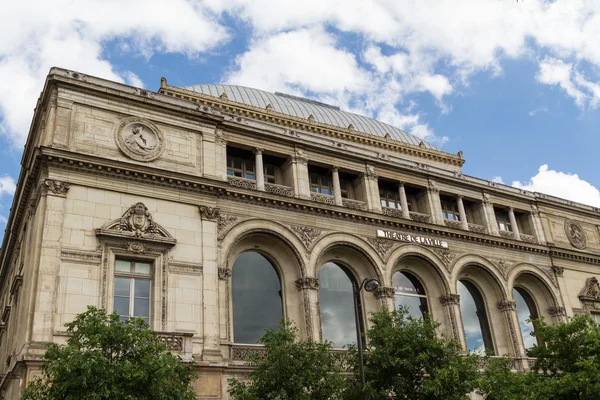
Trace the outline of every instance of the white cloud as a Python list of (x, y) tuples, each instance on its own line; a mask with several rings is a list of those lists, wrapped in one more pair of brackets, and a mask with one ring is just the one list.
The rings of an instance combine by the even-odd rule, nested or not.
[(514, 181), (511, 186), (531, 191), (543, 193), (593, 206), (600, 207), (600, 191), (588, 182), (579, 178), (578, 174), (565, 173), (549, 169), (548, 165), (546, 163), (539, 168), (538, 173), (527, 182)]
[(36, 99), (42, 87), (45, 76), (51, 66), (60, 66), (89, 74), (138, 86), (143, 84), (132, 71), (118, 71), (103, 57), (103, 45), (112, 40), (122, 41), (122, 49), (128, 48), (137, 54), (147, 57), (156, 52), (179, 52), (192, 56), (212, 48), (227, 39), (228, 35), (225, 29), (215, 20), (215, 16), (200, 7), (199, 3), (176, 0), (165, 3), (159, 0), (135, 0), (124, 2), (116, 0), (99, 1), (77, 1), (59, 0), (51, 2), (38, 0), (25, 2), (0, 2), (0, 11), (3, 21), (0, 25), (0, 75), (5, 83), (0, 86), (0, 134), (4, 135), (16, 146), (22, 146), (27, 135)]
[(1, 215), (0, 216), (0, 224), (4, 224), (4, 225), (8, 222), (6, 217), (5, 217)]
[(504, 184), (503, 178), (500, 176), (496, 176), (492, 178), (491, 181), (496, 183), (503, 184)]
[(0, 177), (0, 198), (4, 195), (8, 195), (10, 196), (14, 195), (16, 189), (16, 185), (14, 180), (11, 176), (7, 175), (5, 175)]
[(559, 85), (568, 95), (574, 99), (576, 104), (580, 107), (584, 106), (588, 96), (578, 88), (573, 81), (572, 77), (573, 73), (573, 65), (558, 59), (547, 57), (540, 63), (540, 67), (536, 78), (539, 82), (550, 85)]

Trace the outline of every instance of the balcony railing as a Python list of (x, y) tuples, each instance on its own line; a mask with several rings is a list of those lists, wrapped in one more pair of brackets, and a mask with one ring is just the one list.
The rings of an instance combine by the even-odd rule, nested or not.
[(367, 206), (365, 202), (360, 201), (351, 199), (343, 198), (342, 201), (343, 206), (348, 208), (362, 211), (366, 211), (367, 210)]
[(430, 217), (429, 215), (411, 211), (410, 213), (409, 211), (410, 218), (415, 221), (420, 222), (429, 223), (430, 221)]
[(510, 231), (500, 230), (499, 232), (500, 236), (504, 237), (505, 238), (514, 239), (515, 237), (514, 232)]
[(536, 237), (535, 236), (521, 233), (520, 236), (521, 240), (528, 243), (533, 243), (533, 244), (537, 243)]
[(477, 224), (471, 223), (468, 224), (469, 230), (469, 231), (477, 233), (484, 234), (486, 233), (486, 229), (485, 226)]
[(293, 192), (293, 188), (291, 187), (277, 184), (269, 183), (265, 183), (265, 192), (271, 193), (288, 197), (293, 197), (294, 193)]
[(233, 177), (229, 176), (228, 181), (229, 185), (241, 188), (248, 189), (256, 190), (256, 182), (255, 180), (251, 180), (239, 177)]
[(402, 212), (400, 209), (387, 207), (382, 207), (382, 213), (385, 215), (397, 218), (402, 218)]
[(456, 229), (461, 229), (462, 227), (462, 225), (460, 221), (445, 219), (444, 218), (444, 222), (446, 226)]
[(329, 195), (311, 192), (311, 199), (316, 202), (331, 205), (335, 205), (335, 200), (333, 196)]
[(191, 358), (192, 352), (192, 341), (193, 333), (171, 332), (155, 332), (155, 334), (159, 339), (162, 342), (168, 345), (171, 351), (178, 353), (184, 358)]

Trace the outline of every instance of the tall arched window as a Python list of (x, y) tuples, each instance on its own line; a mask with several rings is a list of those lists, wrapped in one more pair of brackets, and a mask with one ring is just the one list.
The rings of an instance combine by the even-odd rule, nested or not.
[(474, 352), (483, 353), (487, 350), (493, 353), (494, 349), (485, 306), (483, 298), (480, 292), (474, 284), (465, 280), (460, 280), (457, 284), (460, 297), (460, 306), (467, 346), (468, 350)]
[(537, 344), (537, 337), (533, 334), (534, 330), (534, 327), (532, 323), (527, 321), (538, 318), (538, 312), (534, 301), (531, 295), (525, 290), (519, 287), (515, 287), (513, 290), (513, 297), (516, 304), (516, 309), (524, 345), (527, 350)]
[(395, 292), (394, 303), (395, 301), (395, 309), (402, 305), (407, 307), (410, 315), (417, 318), (423, 318), (424, 313), (428, 312), (427, 298), (424, 288), (418, 279), (413, 275), (407, 272), (395, 272), (392, 277), (392, 282)]
[[(352, 274), (344, 267), (332, 262), (328, 262), (323, 265), (319, 271), (319, 295), (321, 318), (323, 340), (328, 340), (332, 342), (334, 347), (339, 348), (349, 344), (356, 343), (356, 327), (353, 300), (353, 286), (356, 282)], [(362, 315), (361, 305), (359, 296), (359, 315)], [(362, 319), (361, 322), (361, 331), (362, 329)]]
[(232, 266), (232, 287), (233, 321), (234, 342), (251, 344), (256, 343), (269, 327), (276, 330), (283, 314), (281, 284), (278, 273), (269, 260), (257, 252), (245, 252), (238, 257)]

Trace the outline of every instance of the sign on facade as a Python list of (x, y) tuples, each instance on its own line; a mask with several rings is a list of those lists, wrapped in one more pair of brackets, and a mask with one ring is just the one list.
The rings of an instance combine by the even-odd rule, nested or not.
[(385, 230), (377, 230), (377, 236), (382, 238), (395, 240), (399, 241), (415, 243), (430, 246), (437, 247), (448, 248), (448, 242), (437, 239), (420, 236)]

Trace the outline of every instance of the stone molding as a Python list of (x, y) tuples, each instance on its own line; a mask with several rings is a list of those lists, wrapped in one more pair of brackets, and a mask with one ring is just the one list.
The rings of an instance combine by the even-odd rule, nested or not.
[(215, 221), (218, 220), (220, 213), (220, 209), (217, 207), (211, 207), (203, 205), (200, 205), (199, 208), (200, 213), (203, 220)]
[(457, 254), (448, 249), (443, 249), (435, 248), (431, 250), (440, 258), (440, 259), (448, 271), (451, 272), (452, 267), (451, 269), (452, 264), (456, 258)]
[(46, 193), (51, 193), (58, 196), (65, 196), (70, 188), (70, 183), (64, 181), (49, 179), (45, 179), (43, 183), (45, 190), (46, 188)]
[(586, 248), (587, 244), (587, 238), (585, 232), (579, 223), (573, 220), (569, 219), (565, 221), (564, 227), (565, 233), (568, 239), (572, 246), (578, 249), (582, 250)]
[(175, 262), (171, 261), (169, 264), (169, 271), (175, 273), (191, 275), (202, 275), (203, 271), (203, 268), (202, 264), (197, 264), (181, 262)]
[(380, 286), (379, 288), (374, 291), (374, 294), (377, 299), (388, 298), (394, 298), (395, 296), (395, 291), (394, 287)]
[(295, 284), (298, 290), (310, 289), (313, 290), (318, 290), (320, 286), (319, 280), (318, 278), (310, 277), (303, 277), (305, 278), (300, 278), (295, 281)]
[(218, 268), (218, 278), (221, 280), (228, 280), (232, 275), (232, 270), (228, 268), (220, 268), (222, 267)]
[(290, 225), (291, 230), (295, 233), (302, 242), (307, 249), (310, 248), (311, 244), (324, 232), (320, 229), (312, 227), (300, 225)]
[(234, 224), (238, 221), (239, 217), (233, 215), (227, 214), (223, 214), (219, 213), (217, 220), (217, 229), (219, 233), (220, 233), (226, 230), (230, 225)]
[(73, 260), (81, 263), (94, 264), (101, 264), (101, 253), (95, 252), (87, 252), (78, 250), (70, 249), (63, 249), (61, 252), (61, 260)]
[(382, 259), (385, 259), (386, 256), (395, 244), (393, 241), (380, 238), (374, 238), (370, 237), (366, 239), (370, 245), (375, 249)]
[(458, 305), (460, 304), (460, 295), (456, 294), (446, 294), (439, 297), (440, 302), (443, 306)]

